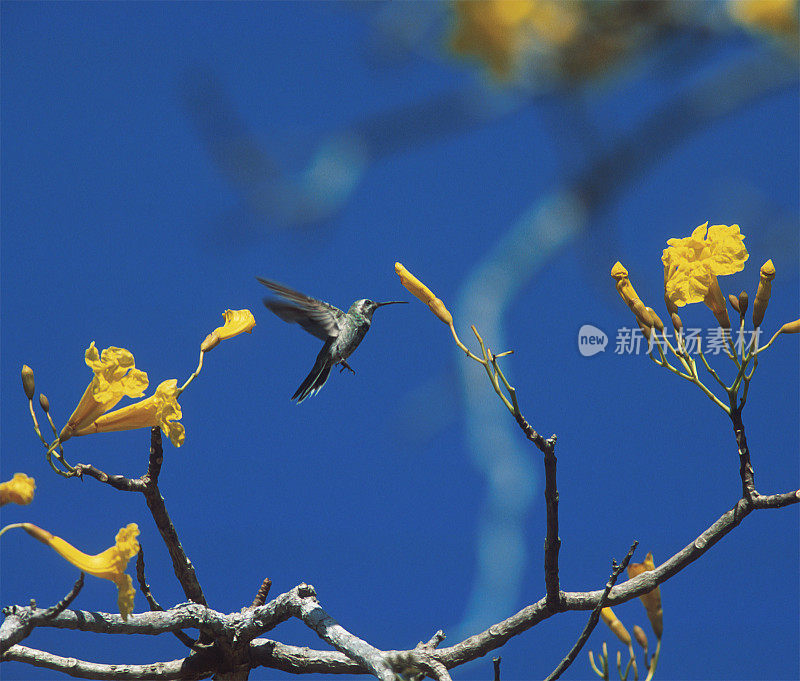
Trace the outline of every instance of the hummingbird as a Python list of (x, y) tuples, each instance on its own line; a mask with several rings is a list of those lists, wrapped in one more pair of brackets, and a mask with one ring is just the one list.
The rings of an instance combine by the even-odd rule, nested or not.
[(347, 313), (326, 302), (312, 298), (283, 285), (257, 276), (258, 281), (286, 300), (264, 298), (264, 305), (285, 322), (298, 324), (309, 333), (325, 342), (318, 355), (311, 371), (295, 392), (291, 399), (297, 400), (297, 404), (320, 391), (326, 382), (333, 366), (340, 364), (340, 374), (345, 368), (356, 374), (346, 361), (363, 339), (370, 327), (373, 314), (379, 307), (392, 304), (405, 303), (409, 301), (397, 301), (377, 302), (367, 299), (356, 300), (350, 307)]

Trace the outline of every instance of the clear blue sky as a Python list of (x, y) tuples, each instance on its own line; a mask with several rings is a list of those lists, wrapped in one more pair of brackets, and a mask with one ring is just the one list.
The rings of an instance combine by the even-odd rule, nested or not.
[[(392, 265), (399, 259), (448, 303), (465, 342), (475, 322), (496, 352), (515, 349), (505, 362), (527, 419), (543, 434), (558, 433), (562, 589), (599, 589), (635, 538), (659, 563), (687, 544), (735, 503), (740, 487), (735, 443), (728, 418), (692, 386), (642, 357), (614, 354), (616, 330), (633, 322), (608, 273), (622, 259), (640, 295), (663, 315), (661, 251), (669, 237), (687, 236), (701, 222), (740, 224), (751, 256), (744, 272), (721, 280), (725, 292), (755, 291), (759, 266), (770, 257), (778, 270), (765, 326), (769, 333), (798, 315), (798, 93), (796, 77), (751, 97), (752, 80), (736, 81), (737, 106), (711, 87), (729, 68), (759, 57), (783, 69), (765, 42), (732, 31), (675, 38), (602, 83), (539, 96), (492, 86), (476, 65), (453, 58), (444, 48), (441, 10), (417, 4), (407, 27), (433, 21), (407, 53), (389, 28), (398, 17), (383, 4), (227, 3), (3, 3), (2, 7), (2, 479), (22, 470), (37, 479), (37, 495), (30, 507), (4, 506), (2, 523), (32, 521), (92, 554), (108, 547), (120, 526), (138, 522), (154, 595), (166, 608), (184, 600), (143, 500), (95, 482), (60, 479), (46, 466), (19, 384), (21, 364), (31, 365), (61, 427), (92, 376), (82, 357), (88, 344), (128, 347), (154, 387), (170, 377), (183, 381), (196, 366), (199, 344), (228, 308), (251, 308), (258, 321), (253, 333), (227, 341), (207, 356), (203, 372), (181, 398), (187, 437), (180, 450), (166, 443), (161, 491), (213, 609), (231, 613), (250, 603), (264, 576), (278, 595), (303, 581), (314, 584), (325, 609), (354, 633), (383, 648), (410, 648), (442, 627), (450, 644), (542, 597), (544, 521), (540, 454), (526, 442), (484, 378), (455, 349), (447, 329), (401, 287)], [(798, 677), (798, 508), (754, 513), (701, 560), (662, 586), (665, 629), (659, 679), (792, 679)], [(288, 399), (312, 366), (320, 342), (264, 310), (256, 275), (272, 278), (344, 308), (357, 298), (410, 299), (412, 305), (381, 308), (366, 339), (350, 361), (357, 375), (334, 373), (322, 393), (297, 407)], [(783, 492), (798, 485), (798, 336), (781, 338), (760, 362), (744, 414), (759, 492)], [(20, 531), (2, 537), (2, 603), (51, 605), (69, 591), (78, 571)], [(183, 657), (186, 650), (170, 635), (147, 640), (38, 629), (24, 644), (93, 661), (142, 663)], [(579, 635), (588, 613), (554, 616), (501, 649), (504, 681), (546, 677)], [(132, 477), (146, 472), (148, 431), (75, 438), (65, 446), (68, 459)], [(638, 126), (693, 87), (701, 87), (700, 119), (667, 116), (636, 137)], [(543, 217), (588, 176), (597, 195), (573, 221)], [(113, 612), (114, 586), (90, 579), (74, 607)], [(577, 330), (592, 323), (611, 338), (606, 352), (586, 359), (577, 350)], [(326, 647), (299, 622), (288, 622), (268, 635), (286, 643)], [(17, 664), (3, 664), (3, 679), (50, 679), (62, 676)], [(490, 656), (455, 671), (457, 679), (491, 679)], [(647, 622), (638, 599), (616, 609), (627, 628)], [(595, 162), (633, 138), (630, 155), (607, 167)], [(705, 327), (714, 319), (703, 306), (692, 306), (684, 322)], [(591, 679), (585, 651), (563, 678)], [(594, 651), (613, 635), (601, 624), (588, 642)], [(288, 675), (261, 669), (251, 679), (279, 679)]]

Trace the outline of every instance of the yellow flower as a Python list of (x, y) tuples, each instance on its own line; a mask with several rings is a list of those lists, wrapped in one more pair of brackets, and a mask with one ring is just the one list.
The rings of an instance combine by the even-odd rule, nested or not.
[(185, 430), (183, 425), (176, 421), (182, 417), (181, 408), (177, 401), (178, 392), (176, 378), (162, 382), (152, 396), (117, 410), (106, 413), (87, 426), (75, 432), (76, 436), (94, 433), (119, 431), (158, 426), (168, 435), (174, 446), (179, 447), (183, 444), (185, 437)]
[(93, 341), (85, 353), (85, 361), (95, 374), (70, 418), (59, 436), (62, 442), (72, 436), (74, 432), (88, 426), (101, 415), (115, 406), (124, 396), (133, 397), (142, 397), (148, 384), (147, 374), (135, 368), (133, 355), (125, 348), (109, 347), (99, 354)]
[(12, 479), (6, 482), (0, 483), (0, 506), (10, 503), (15, 503), (21, 505), (26, 505), (31, 502), (34, 494), (35, 484), (34, 479), (29, 477), (23, 473), (15, 473)]
[(432, 291), (407, 270), (401, 263), (396, 262), (395, 267), (396, 273), (400, 276), (401, 282), (413, 295), (428, 305), (432, 312), (442, 321), (446, 324), (451, 325), (453, 320), (451, 314), (444, 305), (442, 301), (433, 294)]
[(117, 533), (115, 545), (97, 555), (88, 555), (80, 551), (62, 539), (30, 523), (23, 523), (22, 526), (29, 534), (52, 548), (64, 558), (84, 572), (114, 582), (118, 588), (118, 605), (121, 616), (126, 620), (133, 610), (134, 592), (130, 575), (124, 574), (129, 559), (139, 552), (139, 544), (136, 538), (139, 533), (138, 525), (131, 523)]
[(206, 353), (218, 345), (220, 341), (230, 338), (244, 332), (252, 333), (252, 329), (256, 323), (253, 315), (250, 310), (246, 309), (240, 310), (226, 310), (223, 314), (225, 321), (224, 326), (216, 328), (212, 333), (208, 335), (201, 345), (201, 350)]
[[(640, 600), (642, 601), (656, 637), (660, 640), (663, 632), (663, 616), (660, 592), (660, 587), (657, 586), (652, 590), (640, 596)], [(648, 553), (645, 559), (642, 563), (631, 563), (627, 569), (629, 578), (631, 579), (646, 571), (651, 571), (655, 569), (652, 553)]]
[(714, 283), (716, 276), (728, 275), (741, 271), (749, 256), (743, 242), (744, 236), (740, 233), (738, 225), (714, 225), (709, 228), (707, 222), (695, 229), (690, 237), (668, 239), (668, 248), (663, 251), (662, 260), (664, 267), (665, 295), (673, 304), (679, 307), (687, 304), (704, 301), (708, 304), (707, 296)]
[(616, 287), (619, 293), (636, 317), (640, 325), (649, 329), (653, 327), (654, 321), (646, 307), (637, 294), (628, 277), (628, 272), (618, 260), (611, 269), (611, 275), (616, 281)]
[(610, 607), (605, 607), (601, 609), (601, 616), (603, 620), (609, 627), (614, 634), (626, 645), (631, 646), (631, 636), (620, 620), (616, 616)]

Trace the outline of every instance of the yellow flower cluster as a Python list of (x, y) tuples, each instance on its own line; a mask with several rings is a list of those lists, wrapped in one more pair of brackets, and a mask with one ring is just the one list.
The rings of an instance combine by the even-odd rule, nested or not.
[[(744, 237), (740, 232), (738, 225), (714, 225), (709, 228), (707, 222), (695, 229), (690, 237), (668, 239), (668, 248), (663, 251), (662, 260), (664, 267), (665, 293), (668, 299), (675, 305), (679, 307), (692, 303), (704, 301), (708, 304), (710, 298), (716, 298), (716, 293), (719, 289), (716, 277), (735, 273), (743, 270), (749, 255), (743, 243)], [(726, 307), (722, 301), (722, 308)]]

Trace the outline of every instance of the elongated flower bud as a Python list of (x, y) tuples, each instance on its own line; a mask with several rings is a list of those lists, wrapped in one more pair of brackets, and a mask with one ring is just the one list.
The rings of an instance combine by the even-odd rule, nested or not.
[(732, 308), (738, 313), (740, 312), (739, 299), (738, 297), (732, 294), (728, 294), (728, 300)]
[(24, 391), (29, 401), (32, 400), (35, 390), (34, 372), (28, 365), (23, 365), (22, 372), (21, 372)]
[(616, 281), (616, 288), (622, 298), (634, 314), (639, 322), (641, 326), (652, 328), (654, 324), (653, 320), (646, 307), (637, 294), (628, 277), (628, 272), (619, 261), (612, 268), (611, 275)]
[(800, 332), (800, 318), (791, 322), (786, 323), (780, 328), (779, 333), (786, 334), (792, 334)]
[(664, 325), (662, 321), (655, 311), (651, 307), (646, 307), (647, 311), (652, 317), (654, 323), (654, 327), (660, 332), (664, 332)]
[(721, 328), (729, 329), (731, 326), (724, 298), (715, 274), (711, 280), (708, 290), (704, 298), (704, 302), (711, 310), (718, 322)]
[(683, 329), (682, 321), (680, 317), (676, 312), (672, 312), (671, 316), (672, 324), (677, 334)]
[(603, 620), (609, 627), (614, 634), (626, 645), (631, 645), (631, 636), (620, 620), (616, 616), (610, 607), (605, 607), (601, 609), (601, 616)]
[(741, 291), (738, 300), (740, 313), (742, 316), (746, 313), (748, 306), (749, 299), (748, 295), (745, 291)]
[(50, 409), (49, 399), (42, 393), (40, 393), (39, 398), (39, 402), (42, 409), (46, 413), (48, 413)]
[(402, 285), (406, 288), (416, 297), (428, 305), (432, 312), (443, 322), (448, 325), (451, 325), (453, 320), (451, 314), (442, 301), (424, 284), (412, 274), (400, 263), (396, 261), (395, 269), (401, 280)]
[(643, 650), (647, 651), (648, 647), (648, 642), (646, 634), (643, 629), (638, 625), (633, 626), (634, 637), (635, 639), (643, 649)]
[(760, 274), (760, 280), (754, 302), (753, 311), (753, 322), (754, 328), (760, 327), (767, 308), (771, 293), (771, 282), (775, 275), (775, 268), (771, 258), (761, 267)]

